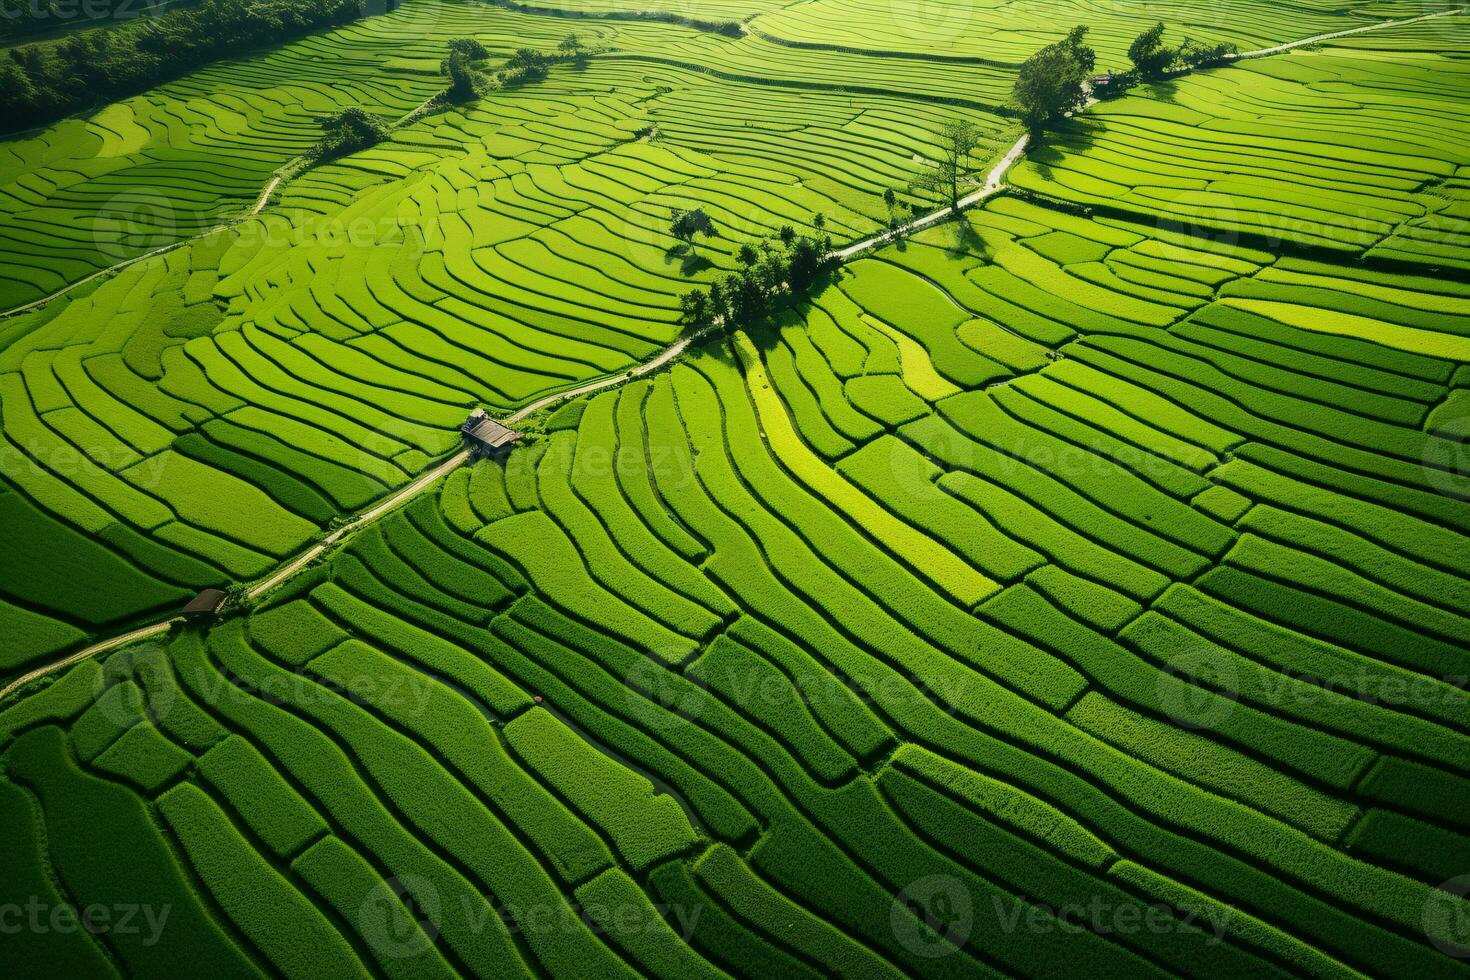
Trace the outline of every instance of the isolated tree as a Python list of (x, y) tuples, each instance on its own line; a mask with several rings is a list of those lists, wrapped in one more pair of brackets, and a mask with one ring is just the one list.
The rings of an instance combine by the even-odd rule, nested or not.
[(1169, 69), (1176, 59), (1178, 51), (1163, 44), (1164, 24), (1160, 22), (1137, 36), (1128, 49), (1128, 55), (1140, 77), (1146, 80), (1156, 79)]
[(825, 228), (826, 220), (824, 213), (818, 212), (813, 215), (811, 223), (813, 228), (820, 233)]
[(738, 248), (737, 258), (741, 265), (748, 268), (754, 266), (759, 259), (759, 255), (755, 248), (748, 243), (742, 243)]
[(1095, 52), (1083, 43), (1088, 28), (1078, 26), (1062, 41), (1041, 49), (1021, 66), (1013, 90), (1013, 100), (1019, 109), (1022, 121), (1034, 138), (1072, 112), (1085, 105), (1087, 98), (1085, 85), (1095, 66)]
[(895, 210), (897, 203), (897, 197), (895, 191), (891, 188), (886, 188), (883, 194), (883, 200), (885, 207), (891, 218)]
[(946, 124), (941, 131), (940, 159), (932, 162), (914, 181), (915, 186), (947, 197), (952, 208), (958, 211), (961, 184), (969, 169), (969, 156), (981, 141), (983, 133), (975, 124), (967, 120), (955, 120)]
[(574, 32), (565, 36), (558, 44), (558, 52), (565, 59), (571, 60), (580, 65), (584, 64), (587, 58), (587, 52), (578, 34)]
[(693, 249), (695, 234), (701, 234), (706, 238), (715, 236), (716, 232), (713, 221), (701, 207), (690, 210), (674, 210), (671, 217), (670, 232), (673, 236)]
[(697, 324), (703, 322), (707, 317), (709, 305), (709, 297), (703, 290), (693, 289), (682, 295), (680, 301), (683, 317), (689, 324)]
[(788, 224), (781, 226), (778, 231), (778, 236), (784, 245), (790, 246), (796, 237), (796, 232), (795, 228)]

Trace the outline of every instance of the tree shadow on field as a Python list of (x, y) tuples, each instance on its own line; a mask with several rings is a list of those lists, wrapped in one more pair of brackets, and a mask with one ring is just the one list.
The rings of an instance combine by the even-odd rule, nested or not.
[(1168, 103), (1177, 103), (1179, 87), (1179, 80), (1175, 78), (1168, 78), (1151, 83), (1147, 88), (1147, 94), (1156, 100)]
[(757, 349), (764, 354), (780, 344), (784, 333), (789, 330), (805, 330), (807, 323), (807, 315), (813, 305), (811, 300), (835, 284), (844, 274), (841, 267), (825, 270), (802, 295), (788, 297), (756, 320), (737, 328), (746, 334)]
[(1060, 164), (1066, 156), (1083, 153), (1090, 149), (1105, 130), (1107, 124), (1100, 118), (1083, 115), (1069, 119), (1063, 126), (1040, 135), (1039, 144), (1034, 136), (1033, 143), (1024, 155), (1023, 162), (1044, 179), (1051, 180), (1053, 176), (1052, 163)]
[(989, 246), (983, 237), (977, 233), (967, 216), (961, 215), (958, 219), (948, 223), (950, 242), (945, 251), (950, 258), (971, 257), (986, 261), (990, 258)]
[(666, 250), (665, 255), (666, 264), (679, 263), (680, 274), (686, 277), (692, 276), (703, 270), (713, 267), (714, 263), (699, 252), (691, 245), (681, 243), (673, 246)]

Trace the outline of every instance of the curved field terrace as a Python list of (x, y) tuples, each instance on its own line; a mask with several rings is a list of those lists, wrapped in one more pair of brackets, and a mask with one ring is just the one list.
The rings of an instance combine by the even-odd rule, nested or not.
[[(1065, 0), (647, 0), (404, 0), (205, 59), (142, 91), (0, 140), (0, 972), (15, 977), (1208, 977), (1470, 976), (1470, 31), (1470, 12), (1427, 0), (1091, 4)], [(183, 30), (233, 30), (275, 0), (209, 0), (137, 26), (90, 27), (14, 47), (6, 84), (75, 56), (165, 58)]]

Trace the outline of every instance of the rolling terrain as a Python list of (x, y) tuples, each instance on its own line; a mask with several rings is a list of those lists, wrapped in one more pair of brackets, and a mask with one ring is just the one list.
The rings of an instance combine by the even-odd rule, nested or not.
[[(4, 142), (0, 169), (0, 297), (1, 438), (0, 682), (43, 671), (0, 703), (1, 903), (135, 910), (137, 929), (24, 930), (0, 940), (0, 959), (19, 976), (244, 976), (1462, 976), (1470, 953), (1470, 656), (1470, 152), (1469, 17), (1426, 2), (1071, 3), (649, 2), (641, 19), (605, 0), (542, 0), (526, 6), (411, 0), (390, 13), (199, 71), (140, 96)], [(1129, 39), (1161, 17), (1172, 34), (1258, 54), (1093, 103), (1043, 141), (1023, 145), (1008, 95), (1019, 63), (1077, 22), (1089, 24), (1101, 69), (1122, 68)], [(830, 237), (842, 260), (769, 318), (738, 328), (684, 323), (679, 297), (741, 266), (740, 250), (785, 227)], [(475, 37), (499, 60), (526, 44), (548, 51), (575, 29), (591, 54), (534, 82), (425, 112), (450, 38)], [(964, 190), (982, 198), (955, 218), (924, 220), (948, 200), (912, 187), (960, 118), (981, 133)], [(306, 167), (319, 116), (352, 104), (403, 123), (376, 147)], [(159, 622), (211, 585), (244, 594), (225, 614), (46, 671), (91, 643)], [(461, 464), (459, 424), (476, 407), (527, 429), (508, 457)], [(719, 231), (686, 247), (670, 233), (670, 212), (698, 206)], [(734, 34), (690, 25), (695, 14), (741, 22)]]

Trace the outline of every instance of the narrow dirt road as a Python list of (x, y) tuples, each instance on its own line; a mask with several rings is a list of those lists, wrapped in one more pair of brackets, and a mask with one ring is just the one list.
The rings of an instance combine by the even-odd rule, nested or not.
[[(276, 588), (348, 536), (421, 493), (469, 461), (470, 454), (462, 450), (335, 531), (243, 593), (246, 600), (256, 599)], [(654, 358), (626, 371), (546, 396), (519, 409), (502, 421), (512, 425), (550, 406), (611, 387), (658, 370), (682, 354), (696, 337), (681, 337)], [(98, 654), (165, 632), (182, 619), (175, 617), (93, 645), (46, 666), (35, 669), (0, 690), (0, 701), (21, 687), (42, 676)], [(1461, 7), (1412, 18), (1383, 22), (1237, 54), (1232, 60), (1263, 57), (1338, 38), (1388, 29), (1436, 18), (1463, 14), (1467, 8)], [(874, 236), (830, 253), (831, 258), (841, 263), (866, 251), (944, 220), (955, 210), (948, 206), (879, 235)], [(1021, 159), (1030, 140), (1023, 134), (988, 174), (982, 188), (959, 200), (960, 211), (999, 193), (1009, 170)], [(263, 191), (250, 215), (258, 214), (281, 179), (276, 176)], [(129, 264), (185, 244), (180, 242), (123, 264)], [(110, 270), (104, 270), (67, 288), (73, 288)], [(1097, 103), (1089, 99), (1081, 112)], [(29, 305), (41, 305), (46, 299)]]
[(93, 281), (116, 273), (136, 264), (171, 252), (199, 239), (219, 232), (261, 213), (281, 181), (281, 176), (275, 176), (267, 184), (249, 211), (235, 218), (215, 225), (203, 232), (124, 260), (94, 272), (66, 286), (47, 296), (13, 308), (0, 312), (0, 319), (25, 313), (45, 305)]
[(1350, 36), (1403, 26), (1423, 21), (1465, 13), (1466, 7), (1459, 7), (1415, 17), (1376, 23), (1342, 31), (1323, 34), (1290, 42), (1275, 46), (1236, 54), (1230, 60), (1235, 61), (1268, 56), (1323, 42)]
[(100, 654), (167, 632), (175, 624), (184, 621), (179, 616), (164, 621), (139, 628), (127, 633), (93, 644), (59, 660), (26, 673), (0, 689), (0, 703), (15, 691), (37, 679), (57, 670)]

